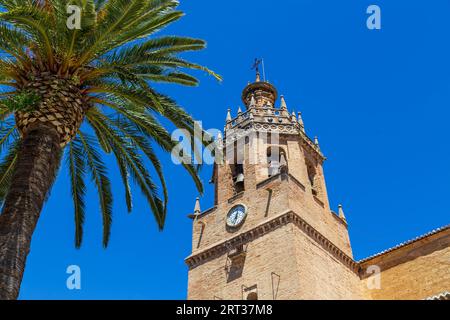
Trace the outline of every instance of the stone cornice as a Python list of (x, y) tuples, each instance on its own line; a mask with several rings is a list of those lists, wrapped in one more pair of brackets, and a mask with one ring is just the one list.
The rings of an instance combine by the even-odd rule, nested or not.
[(321, 162), (325, 161), (327, 159), (321, 151), (319, 147), (304, 133), (301, 130), (300, 132), (300, 136), (302, 137), (301, 141), (303, 146), (312, 150), (313, 152)]
[[(253, 107), (242, 113), (227, 123), (224, 140), (223, 139), (224, 145), (231, 143), (248, 135), (250, 131), (261, 132), (276, 132), (282, 135), (296, 135), (301, 137), (300, 141), (304, 147), (311, 149), (316, 156), (322, 161), (326, 160), (326, 158), (323, 154), (320, 149), (308, 135), (302, 131), (297, 121), (292, 121), (289, 114), (282, 116), (283, 110), (274, 108), (262, 109)], [(267, 118), (280, 119), (283, 121), (281, 122), (275, 121), (271, 122), (267, 122)], [(255, 118), (253, 119), (248, 116), (253, 112), (259, 112), (259, 114), (255, 114)], [(235, 129), (240, 129), (237, 133)], [(269, 111), (272, 113), (267, 113)]]
[(205, 248), (198, 252), (195, 252), (185, 259), (186, 264), (191, 268), (195, 268), (197, 266), (202, 264), (207, 261), (211, 260), (227, 253), (232, 248), (249, 243), (249, 242), (261, 237), (278, 228), (286, 225), (292, 223), (298, 227), (325, 250), (331, 254), (335, 258), (357, 274), (358, 274), (359, 265), (350, 257), (294, 212), (290, 210), (267, 221), (265, 221), (251, 229), (219, 243), (217, 243)]

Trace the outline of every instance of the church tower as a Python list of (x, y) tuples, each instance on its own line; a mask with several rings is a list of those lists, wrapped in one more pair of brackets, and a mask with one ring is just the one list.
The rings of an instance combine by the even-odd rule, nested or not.
[(341, 205), (337, 214), (330, 210), (323, 168), (325, 158), (320, 148), (318, 138), (309, 138), (301, 115), (289, 111), (285, 98), (278, 95), (277, 89), (270, 83), (261, 79), (257, 69), (256, 81), (245, 86), (241, 97), (246, 109), (240, 109), (234, 117), (228, 109), (223, 137), (217, 139), (216, 158), (222, 157), (223, 161), (216, 159), (212, 180), (215, 185), (215, 203), (213, 208), (202, 212), (198, 198), (191, 216), (193, 223), (192, 253), (186, 260), (189, 270), (188, 299), (195, 299), (350, 299), (361, 298), (357, 265), (353, 260), (345, 217)]

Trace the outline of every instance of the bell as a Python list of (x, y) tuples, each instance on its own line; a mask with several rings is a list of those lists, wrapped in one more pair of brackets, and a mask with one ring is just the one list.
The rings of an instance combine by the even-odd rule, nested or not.
[(273, 176), (279, 173), (279, 162), (275, 160), (271, 162), (269, 166), (269, 177)]
[(239, 183), (244, 181), (244, 175), (245, 174), (241, 173), (237, 175), (236, 179), (236, 183)]

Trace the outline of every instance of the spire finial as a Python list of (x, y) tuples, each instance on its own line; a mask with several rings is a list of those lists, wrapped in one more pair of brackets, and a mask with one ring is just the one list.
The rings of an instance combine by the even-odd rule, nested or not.
[(252, 93), (250, 102), (249, 107), (254, 107), (256, 106), (256, 102), (254, 94), (253, 95)]
[(291, 120), (292, 122), (296, 122), (297, 120), (295, 112), (293, 111), (291, 115)]
[(231, 114), (231, 110), (232, 109), (228, 108), (227, 113), (226, 121), (229, 122), (232, 120)]
[(298, 124), (299, 124), (301, 129), (303, 132), (304, 134), (305, 132), (304, 123), (302, 117), (302, 113), (300, 112), (298, 112)]
[(342, 220), (346, 221), (346, 218), (344, 214), (343, 207), (340, 203), (338, 206), (338, 212), (339, 216)]
[(255, 82), (260, 82), (261, 81), (260, 77), (260, 73), (258, 70), (256, 73), (256, 77)]
[(194, 213), (196, 215), (200, 214), (201, 212), (200, 203), (200, 199), (201, 198), (197, 197), (195, 202)]
[(287, 109), (287, 105), (285, 100), (284, 95), (282, 95), (280, 96), (281, 102), (281, 109), (285, 110)]
[(319, 141), (318, 137), (316, 135), (314, 139), (314, 144), (319, 148), (320, 148)]
[(242, 112), (240, 105), (238, 108), (238, 114), (241, 114)]

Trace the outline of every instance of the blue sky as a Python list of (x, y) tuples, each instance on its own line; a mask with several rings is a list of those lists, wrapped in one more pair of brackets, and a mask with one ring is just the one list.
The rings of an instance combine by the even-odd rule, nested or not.
[[(163, 33), (200, 37), (208, 41), (208, 49), (203, 52), (189, 54), (189, 58), (212, 68), (225, 78), (222, 84), (200, 73), (201, 85), (197, 88), (183, 88), (172, 85), (158, 86), (161, 91), (171, 95), (208, 128), (223, 128), (227, 107), (236, 112), (243, 87), (255, 76), (250, 68), (254, 57), (263, 57), (268, 78), (285, 96), (289, 109), (303, 112), (307, 133), (319, 136), (321, 147), (328, 159), (324, 166), (331, 206), (336, 210), (339, 203), (343, 203), (348, 222), (355, 258), (360, 259), (449, 223), (450, 161), (448, 122), (450, 115), (450, 2), (443, 0), (427, 1), (301, 0), (232, 0), (228, 1), (184, 0), (180, 8), (186, 12), (186, 16)], [(183, 261), (191, 250), (191, 221), (185, 216), (192, 212), (197, 193), (188, 175), (179, 167), (173, 165), (168, 156), (161, 154), (168, 179), (170, 195), (169, 214), (165, 231), (159, 233), (143, 197), (136, 193), (133, 214), (127, 215), (117, 170), (111, 165), (116, 194), (113, 225), (110, 245), (106, 251), (101, 246), (101, 219), (94, 189), (89, 189), (88, 204), (83, 247), (79, 251), (73, 248), (73, 211), (66, 171), (61, 172), (37, 227), (27, 265), (20, 298), (29, 299), (185, 299), (187, 287), (187, 268)], [(371, 4), (380, 5), (382, 12), (382, 30), (372, 32), (366, 28), (366, 8)], [(66, 288), (66, 268), (73, 264), (81, 266), (82, 290), (72, 292)], [(213, 188), (208, 183), (212, 167), (204, 167), (202, 173), (207, 192), (201, 200), (203, 210), (213, 205)]]

